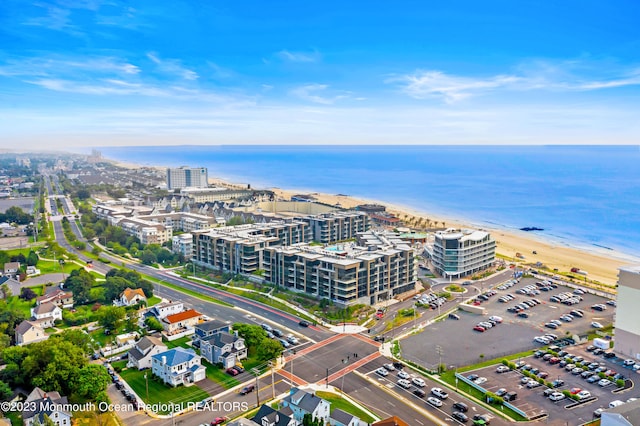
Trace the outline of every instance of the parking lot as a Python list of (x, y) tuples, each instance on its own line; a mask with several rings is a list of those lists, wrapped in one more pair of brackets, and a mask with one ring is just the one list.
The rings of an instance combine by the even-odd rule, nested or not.
[[(471, 375), (487, 378), (481, 386), (491, 392), (500, 394), (505, 391), (517, 393), (517, 398), (511, 403), (528, 414), (530, 418), (547, 413), (550, 420), (555, 421), (559, 420), (574, 424), (578, 419), (580, 424), (592, 419), (597, 408), (607, 408), (610, 402), (617, 400), (624, 402), (633, 397), (639, 397), (640, 393), (632, 388), (618, 392), (615, 382), (602, 386), (597, 383), (601, 378), (594, 374), (597, 379), (593, 383), (589, 383), (587, 378), (567, 370), (567, 366), (560, 363), (551, 364), (542, 357), (528, 356), (514, 362), (524, 365), (523, 369), (534, 369), (534, 373), (547, 373), (545, 380), (549, 382), (562, 381), (563, 383), (555, 388), (559, 393), (567, 390), (574, 394), (586, 390), (591, 394), (592, 398), (587, 398), (584, 403), (575, 405), (572, 400), (565, 397), (557, 401), (552, 401), (544, 393), (547, 387), (543, 385), (530, 387), (525, 382), (526, 378), (520, 370), (514, 370), (501, 373), (495, 371), (500, 364), (464, 373), (467, 377)], [(638, 376), (631, 368), (627, 368), (622, 365), (622, 360), (612, 358), (613, 362), (601, 355), (597, 356), (586, 350), (587, 344), (578, 346), (568, 346), (563, 349), (570, 355), (582, 357), (587, 362), (594, 362), (610, 370), (624, 374), (626, 378), (633, 380)]]
[[(597, 311), (590, 309), (593, 304), (605, 304), (608, 299), (588, 293), (580, 295), (583, 300), (576, 305), (570, 306), (550, 301), (551, 297), (565, 292), (573, 293), (574, 289), (560, 284), (551, 290), (532, 295), (524, 295), (517, 292), (521, 289), (531, 285), (536, 286), (537, 278), (523, 278), (518, 284), (503, 290), (497, 290), (495, 295), (480, 303), (485, 309), (485, 315), (481, 315), (458, 311), (460, 320), (447, 319), (430, 325), (421, 333), (407, 337), (401, 341), (402, 357), (430, 368), (442, 363), (446, 365), (459, 367), (479, 362), (483, 359), (490, 359), (534, 348), (541, 345), (533, 341), (534, 337), (550, 332), (559, 337), (577, 334), (585, 334), (592, 329), (591, 324), (594, 320), (604, 325), (612, 323), (615, 308), (610, 306), (604, 311)], [(561, 321), (561, 325), (556, 329), (545, 328), (545, 324), (552, 320), (557, 320), (563, 315), (568, 313), (573, 309), (581, 309), (584, 313), (584, 318), (574, 318), (571, 322)], [(532, 298), (538, 299), (541, 303), (522, 311), (527, 314), (527, 319), (507, 311), (507, 309)], [(476, 324), (494, 315), (502, 317), (505, 321), (483, 332), (472, 330)], [(514, 296), (513, 300), (503, 303), (498, 300), (502, 295), (510, 294)]]

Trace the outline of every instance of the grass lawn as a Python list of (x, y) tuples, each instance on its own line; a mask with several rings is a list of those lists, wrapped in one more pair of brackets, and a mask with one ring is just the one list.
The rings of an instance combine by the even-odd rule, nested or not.
[(238, 380), (227, 374), (221, 369), (211, 364), (203, 358), (202, 360), (202, 364), (206, 369), (206, 377), (211, 380), (227, 389), (233, 388), (241, 383)]
[(147, 306), (149, 307), (153, 306), (157, 304), (161, 301), (161, 298), (157, 296), (153, 296), (147, 300)]
[(165, 341), (162, 343), (166, 344), (167, 348), (170, 349), (174, 348), (179, 346), (185, 348), (191, 348), (191, 345), (186, 344), (192, 341), (191, 336), (185, 336), (178, 339), (171, 341)]
[(143, 275), (144, 278), (150, 281), (166, 287), (168, 287), (181, 292), (192, 296), (202, 300), (210, 302), (219, 304), (224, 306), (233, 307), (233, 305), (229, 303), (204, 295), (195, 291), (189, 290), (176, 285), (171, 284), (165, 281), (162, 281), (146, 275)]
[[(120, 373), (121, 377), (126, 381), (141, 399), (147, 404), (170, 403), (186, 405), (189, 402), (198, 402), (210, 396), (195, 385), (187, 387), (181, 386), (174, 388), (151, 378), (151, 372), (148, 370), (139, 371), (134, 369), (127, 369)], [(161, 411), (157, 414), (168, 414), (169, 412), (165, 411)], [(147, 382), (149, 391), (147, 396), (146, 386)], [(148, 380), (145, 379), (145, 374), (148, 374)]]
[(338, 408), (359, 418), (363, 421), (369, 424), (374, 422), (377, 420), (362, 410), (340, 396), (336, 394), (329, 392), (320, 391), (316, 391), (317, 396), (330, 402), (332, 410)]
[(68, 275), (74, 270), (79, 268), (79, 266), (72, 262), (66, 262), (63, 267), (56, 261), (50, 261), (40, 260), (36, 266), (41, 272), (41, 274), (58, 273), (64, 273)]
[(12, 296), (7, 299), (7, 307), (18, 310), (24, 314), (26, 319), (31, 317), (31, 313), (30, 309), (35, 306), (35, 299), (32, 299), (32, 301), (25, 301), (21, 299), (17, 296)]

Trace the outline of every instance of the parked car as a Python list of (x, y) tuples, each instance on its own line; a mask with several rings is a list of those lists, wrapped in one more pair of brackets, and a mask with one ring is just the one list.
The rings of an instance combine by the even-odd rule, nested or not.
[(214, 426), (219, 425), (223, 423), (229, 419), (226, 417), (217, 417), (211, 422), (211, 426)]
[(549, 394), (549, 399), (552, 401), (559, 401), (565, 398), (565, 396), (563, 393), (559, 392), (553, 392), (550, 396)]
[(583, 400), (591, 397), (591, 395), (589, 391), (583, 390), (576, 394), (579, 400)]
[(395, 371), (395, 368), (392, 363), (386, 363), (388, 364), (384, 364), (383, 367), (389, 371)]
[(510, 370), (509, 367), (502, 365), (498, 366), (496, 369), (497, 374), (498, 373), (504, 373), (509, 371)]
[(226, 370), (226, 373), (232, 376), (237, 376), (239, 373), (235, 368), (231, 367)]
[(593, 321), (591, 324), (591, 325), (593, 328), (597, 328), (598, 329), (603, 328), (603, 325), (600, 323), (596, 321)]

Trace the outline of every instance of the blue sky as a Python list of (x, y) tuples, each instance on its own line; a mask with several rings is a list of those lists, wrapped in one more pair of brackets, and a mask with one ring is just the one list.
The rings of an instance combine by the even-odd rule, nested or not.
[(60, 148), (113, 145), (255, 144), (637, 144), (640, 131), (640, 25), (640, 2), (571, 0), (560, 1), (339, 1), (89, 0), (59, 0), (41, 1), (5, 0), (0, 3), (0, 148)]

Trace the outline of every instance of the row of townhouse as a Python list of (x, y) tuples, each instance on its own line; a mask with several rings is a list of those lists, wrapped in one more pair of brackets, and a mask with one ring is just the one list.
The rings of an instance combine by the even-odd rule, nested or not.
[[(216, 229), (194, 234), (194, 261), (203, 266), (240, 274), (251, 274), (259, 270), (263, 271), (263, 279), (274, 284), (321, 298), (327, 298), (342, 306), (364, 303), (372, 304), (415, 289), (417, 273), (412, 246), (401, 240), (387, 238), (383, 235), (372, 232), (361, 232), (362, 237), (356, 242), (331, 245), (314, 245), (303, 242), (285, 244), (272, 232), (266, 232), (274, 223)], [(298, 226), (298, 222), (290, 222), (290, 226)]]

